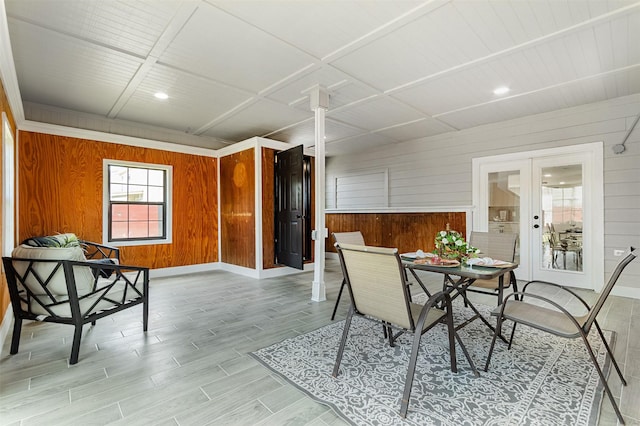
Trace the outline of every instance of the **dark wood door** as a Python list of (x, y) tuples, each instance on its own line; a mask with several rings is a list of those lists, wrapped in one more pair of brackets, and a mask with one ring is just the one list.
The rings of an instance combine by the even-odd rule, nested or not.
[(304, 200), (304, 161), (303, 146), (301, 145), (285, 151), (277, 153), (275, 159), (275, 200), (276, 206), (275, 210), (276, 222), (275, 226), (276, 254), (276, 263), (285, 265), (299, 269), (303, 269), (304, 253)]

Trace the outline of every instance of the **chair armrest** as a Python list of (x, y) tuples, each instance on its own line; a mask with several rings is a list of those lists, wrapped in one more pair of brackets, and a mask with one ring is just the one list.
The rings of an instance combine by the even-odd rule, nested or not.
[(116, 247), (112, 246), (103, 245), (98, 243), (82, 240), (80, 240), (80, 243), (83, 248), (85, 252), (85, 255), (88, 260), (95, 259), (99, 259), (112, 258), (120, 260), (120, 249)]
[(419, 315), (418, 320), (415, 324), (416, 330), (422, 330), (423, 325), (427, 319), (427, 315), (430, 309), (437, 306), (439, 302), (442, 302), (446, 309), (448, 313), (451, 313), (451, 297), (449, 292), (444, 291), (440, 291), (440, 292), (433, 294), (424, 304)]
[[(105, 316), (107, 311), (123, 309), (134, 304), (147, 302), (149, 287), (149, 268), (145, 267), (114, 264), (104, 264), (93, 261), (16, 258), (4, 257), (3, 261), (7, 272), (7, 281), (15, 316), (20, 318), (53, 321), (57, 319), (84, 318), (90, 315)], [(97, 272), (108, 270), (111, 277), (105, 279)]]
[[(88, 267), (93, 270), (108, 270), (114, 273), (109, 277), (105, 278), (104, 275), (94, 274), (93, 287), (91, 293), (86, 294), (77, 298), (80, 300), (91, 298), (96, 295), (100, 296), (89, 310), (85, 310), (82, 314), (85, 315), (103, 300), (107, 300), (118, 305), (125, 305), (132, 296), (135, 298), (142, 298), (148, 296), (149, 284), (149, 268), (129, 265), (111, 264), (101, 264), (88, 261), (84, 262), (80, 261), (65, 261), (69, 265), (67, 273), (72, 272), (74, 267)], [(122, 293), (120, 300), (113, 299), (111, 295), (115, 291)]]
[[(127, 272), (131, 272), (146, 273), (147, 277), (149, 274), (149, 268), (145, 266), (122, 265), (118, 263), (100, 263), (89, 260), (84, 262), (80, 261), (75, 261), (69, 260), (68, 263), (73, 266), (85, 266), (93, 270), (99, 271), (106, 270), (111, 271), (115, 273), (116, 278), (120, 278), (124, 277)], [(104, 275), (94, 274), (96, 278), (96, 283), (99, 276), (105, 277)]]
[[(560, 312), (569, 318), (573, 323), (577, 329), (582, 329), (582, 325), (578, 323), (574, 315), (572, 314), (566, 309), (557, 303), (552, 300), (542, 296), (536, 294), (528, 293), (526, 295), (529, 297), (540, 300), (556, 308)], [(514, 298), (518, 295), (523, 296), (525, 295), (524, 291), (509, 294), (505, 299), (500, 309), (500, 317), (503, 317), (506, 305), (509, 298)], [(522, 297), (521, 302), (522, 304)]]
[(526, 293), (527, 288), (531, 283), (541, 284), (553, 287), (561, 290), (568, 293), (572, 296), (577, 299), (585, 306), (587, 310), (591, 310), (591, 306), (580, 296), (575, 292), (569, 288), (559, 284), (550, 282), (537, 280), (527, 282), (524, 286), (523, 289), (520, 293), (524, 298), (524, 295), (533, 295), (530, 293)]
[(439, 291), (439, 292), (432, 294), (429, 298), (425, 303), (425, 305), (434, 305), (440, 301), (444, 301), (446, 305), (451, 303), (451, 297), (449, 292), (445, 291)]
[(78, 266), (84, 266), (88, 267), (93, 270), (109, 270), (114, 272), (118, 277), (122, 277), (127, 272), (132, 272), (134, 271), (146, 273), (148, 275), (149, 271), (148, 267), (135, 266), (131, 265), (124, 265), (117, 263), (99, 263), (88, 260), (86, 261), (68, 261), (71, 265)]

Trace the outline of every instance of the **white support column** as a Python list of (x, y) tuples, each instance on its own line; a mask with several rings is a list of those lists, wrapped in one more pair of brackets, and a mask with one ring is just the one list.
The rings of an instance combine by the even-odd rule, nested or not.
[(325, 239), (328, 235), (325, 226), (325, 114), (328, 107), (329, 96), (325, 88), (317, 86), (310, 91), (311, 108), (315, 113), (315, 230), (312, 234), (315, 236), (314, 255), (314, 279), (312, 289), (312, 296), (311, 300), (318, 302), (326, 300), (326, 291), (324, 279), (325, 259)]

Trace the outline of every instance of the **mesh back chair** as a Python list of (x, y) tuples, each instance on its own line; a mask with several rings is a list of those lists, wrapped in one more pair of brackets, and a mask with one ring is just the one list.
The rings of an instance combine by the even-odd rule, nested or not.
[[(365, 244), (364, 237), (360, 231), (356, 231), (352, 232), (338, 232), (332, 233), (335, 243), (344, 244), (350, 244), (364, 246)], [(346, 284), (346, 280), (343, 278), (341, 285), (335, 304), (331, 318), (331, 320), (334, 320), (344, 288)]]
[[(470, 236), (469, 242), (471, 246), (475, 247), (481, 250), (482, 256), (487, 256), (492, 258), (509, 262), (514, 262), (515, 258), (516, 246), (518, 238), (518, 234), (514, 233), (501, 233), (479, 232), (473, 231)], [(498, 305), (502, 304), (504, 288), (512, 287), (514, 292), (518, 292), (515, 273), (510, 271), (507, 280), (505, 275), (502, 289), (499, 285), (499, 278), (488, 280), (476, 280), (466, 291), (495, 295), (498, 299)]]
[[(339, 255), (343, 272), (352, 301), (346, 320), (332, 376), (337, 377), (353, 315), (382, 323), (387, 328), (391, 345), (400, 334), (410, 332), (414, 334), (410, 360), (406, 377), (400, 412), (401, 417), (406, 417), (420, 343), (422, 335), (439, 323), (445, 323), (448, 329), (451, 371), (457, 372), (455, 349), (455, 339), (457, 339), (477, 377), (477, 372), (462, 342), (458, 336), (453, 325), (450, 295), (443, 291), (430, 297), (423, 306), (411, 302), (402, 263), (396, 249), (363, 246), (335, 243)], [(393, 336), (393, 329), (400, 330), (397, 335)]]
[[(500, 334), (503, 321), (510, 320), (514, 322), (509, 344), (510, 350), (517, 323), (519, 323), (565, 338), (582, 338), (590, 358), (596, 369), (605, 390), (613, 406), (620, 423), (624, 424), (623, 418), (616, 403), (595, 355), (587, 338), (592, 326), (594, 325), (604, 345), (622, 383), (626, 387), (626, 382), (620, 370), (609, 345), (608, 345), (596, 318), (615, 284), (625, 267), (637, 257), (636, 249), (632, 247), (628, 255), (619, 262), (595, 303), (591, 307), (572, 290), (561, 285), (542, 281), (534, 281), (528, 282), (520, 293), (514, 293), (507, 296), (504, 303), (493, 311), (498, 317), (497, 327), (491, 345), (485, 367), (485, 371), (488, 370), (496, 338)], [(564, 308), (554, 301), (527, 291), (527, 287), (533, 283), (554, 287), (564, 292), (569, 296), (578, 300), (587, 310), (586, 314), (577, 316), (573, 315)], [(542, 301), (544, 304), (534, 304), (527, 302), (524, 298)], [(509, 300), (518, 294), (522, 297), (521, 301)]]

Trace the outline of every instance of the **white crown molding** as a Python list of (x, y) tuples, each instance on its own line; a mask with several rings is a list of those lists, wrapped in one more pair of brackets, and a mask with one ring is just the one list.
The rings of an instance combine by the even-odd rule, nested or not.
[(237, 153), (246, 150), (250, 148), (255, 148), (258, 144), (258, 137), (252, 137), (252, 138), (241, 141), (227, 147), (222, 148), (216, 151), (218, 159), (219, 158)]
[(25, 120), (19, 127), (20, 130), (84, 139), (95, 141), (156, 149), (172, 152), (218, 158), (216, 150), (153, 140), (83, 129)]
[[(255, 136), (229, 146), (221, 148), (216, 151), (219, 157), (231, 155), (245, 150), (251, 148), (260, 148), (264, 147), (276, 150), (286, 150), (298, 146), (292, 144), (262, 137)], [(315, 150), (304, 148), (304, 155), (315, 156)]]
[(0, 1), (0, 76), (6, 93), (13, 117), (18, 127), (25, 120), (25, 116), (17, 78), (9, 36), (8, 25), (4, 1)]

